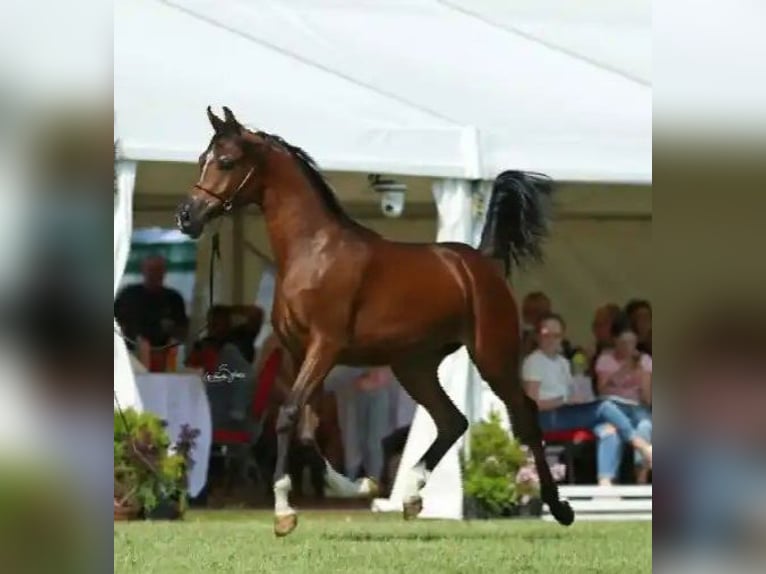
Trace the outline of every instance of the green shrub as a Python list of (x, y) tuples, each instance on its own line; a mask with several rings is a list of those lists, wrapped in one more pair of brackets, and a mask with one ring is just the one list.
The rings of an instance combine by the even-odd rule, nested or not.
[(469, 435), (470, 453), (468, 457), (462, 456), (463, 483), (465, 495), (475, 499), (491, 512), (499, 514), (517, 503), (519, 496), (516, 484), (518, 470), (527, 462), (527, 457), (521, 445), (502, 427), (500, 415), (494, 411), (490, 413), (489, 420), (472, 425)]

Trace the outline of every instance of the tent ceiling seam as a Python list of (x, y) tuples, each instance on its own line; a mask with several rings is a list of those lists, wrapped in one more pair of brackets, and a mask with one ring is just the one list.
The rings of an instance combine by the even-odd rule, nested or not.
[(460, 122), (454, 118), (449, 117), (422, 105), (405, 99), (400, 96), (386, 91), (357, 79), (342, 72), (333, 69), (275, 45), (254, 35), (245, 32), (183, 6), (174, 3), (169, 0), (154, 0), (210, 25), (224, 30), (248, 41), (255, 43), (280, 54), (310, 66), (364, 88), (411, 108), (427, 114), (434, 118), (460, 126)]
[(623, 78), (644, 87), (652, 88), (652, 83), (641, 78), (628, 73), (620, 69), (603, 63), (579, 53), (551, 43), (512, 26), (502, 23), (492, 21), (480, 14), (467, 9), (462, 6), (454, 4), (448, 0), (435, 0), (437, 4), (449, 9), (478, 20), (492, 27), (523, 38), (528, 41), (539, 44), (548, 49), (554, 51), (564, 54), (572, 58), (582, 61), (592, 66)]

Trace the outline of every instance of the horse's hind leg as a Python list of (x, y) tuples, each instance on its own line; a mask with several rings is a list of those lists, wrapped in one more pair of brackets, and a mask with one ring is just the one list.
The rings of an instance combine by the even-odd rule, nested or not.
[(409, 472), (405, 486), (403, 511), (405, 520), (414, 519), (422, 509), (422, 498), (420, 493), (430, 474), (453, 444), (462, 436), (468, 427), (468, 423), (465, 417), (454, 404), (439, 383), (437, 371), (443, 355), (439, 354), (428, 358), (403, 362), (393, 366), (394, 373), (401, 384), (415, 401), (426, 409), (432, 418), (437, 428), (437, 436), (421, 459)]
[(490, 341), (497, 344), (485, 345), (481, 348), (474, 349), (472, 353), (473, 359), (482, 376), (488, 383), (494, 392), (505, 404), (517, 438), (532, 451), (540, 480), (542, 501), (547, 503), (554, 518), (562, 525), (570, 525), (574, 520), (574, 514), (568, 502), (560, 500), (557, 486), (552, 476), (544, 453), (543, 438), (538, 419), (538, 409), (536, 404), (523, 390), (520, 374), (520, 358), (513, 345), (498, 345), (503, 341)]

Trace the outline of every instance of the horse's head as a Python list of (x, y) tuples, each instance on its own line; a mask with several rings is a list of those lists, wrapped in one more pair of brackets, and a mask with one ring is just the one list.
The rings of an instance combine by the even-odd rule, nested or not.
[(199, 180), (193, 187), (188, 198), (179, 205), (176, 214), (176, 222), (179, 229), (191, 237), (196, 238), (200, 236), (204, 228), (205, 224), (235, 207), (259, 202), (263, 187), (263, 165), (268, 146), (266, 139), (260, 135), (246, 130), (237, 120), (229, 108), (224, 107), (224, 119), (219, 119), (208, 106), (207, 115), (214, 130), (214, 134), (208, 146), (199, 158), (200, 174)]

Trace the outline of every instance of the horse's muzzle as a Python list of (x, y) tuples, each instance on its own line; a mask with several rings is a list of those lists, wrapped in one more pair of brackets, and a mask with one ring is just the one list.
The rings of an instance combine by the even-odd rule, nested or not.
[(199, 209), (195, 206), (194, 202), (189, 201), (184, 203), (179, 206), (176, 212), (176, 226), (181, 232), (193, 239), (197, 238), (201, 235), (204, 228), (204, 222)]

